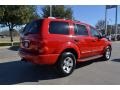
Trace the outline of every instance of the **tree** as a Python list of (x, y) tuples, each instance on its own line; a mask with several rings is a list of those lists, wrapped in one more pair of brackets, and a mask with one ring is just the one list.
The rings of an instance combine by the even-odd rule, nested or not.
[(99, 20), (96, 25), (96, 29), (100, 30), (102, 33), (105, 33), (105, 21), (103, 20)]
[[(70, 7), (66, 7), (63, 5), (58, 5), (60, 6), (56, 5), (53, 5), (52, 8), (52, 16), (54, 17), (65, 18), (72, 19), (73, 18), (72, 13), (73, 15), (72, 9)], [(50, 15), (50, 6), (44, 6), (42, 9), (43, 15), (42, 13), (42, 17), (49, 17)]]
[(96, 28), (99, 29), (104, 29), (105, 27), (105, 21), (103, 20), (99, 20), (96, 25)]
[(5, 5), (0, 7), (0, 12), (2, 12), (0, 15), (0, 23), (4, 26), (8, 26), (9, 28), (11, 40), (12, 43), (13, 41), (12, 32), (14, 27), (18, 25), (22, 25), (27, 23), (31, 21), (33, 19), (39, 16), (37, 15), (36, 11), (36, 7), (34, 6), (21, 6), (23, 5), (19, 6), (15, 5), (13, 6)]

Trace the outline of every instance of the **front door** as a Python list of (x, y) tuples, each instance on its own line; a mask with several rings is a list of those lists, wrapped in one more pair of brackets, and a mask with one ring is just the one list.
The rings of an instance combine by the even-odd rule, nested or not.
[(104, 41), (103, 41), (101, 37), (101, 39), (97, 37), (101, 36), (100, 35), (100, 34), (97, 30), (92, 27), (90, 27), (91, 38), (92, 50), (92, 54), (93, 56), (98, 55), (100, 55), (102, 53), (104, 46)]

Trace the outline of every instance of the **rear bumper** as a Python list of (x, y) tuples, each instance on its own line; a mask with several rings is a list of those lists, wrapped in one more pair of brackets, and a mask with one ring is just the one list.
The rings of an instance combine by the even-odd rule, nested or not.
[(31, 62), (37, 64), (41, 64), (42, 65), (46, 64), (50, 65), (55, 64), (58, 58), (59, 54), (54, 54), (40, 55), (36, 55), (24, 52), (24, 51), (19, 50), (18, 55), (19, 53), (19, 56), (23, 59), (24, 57), (25, 61)]

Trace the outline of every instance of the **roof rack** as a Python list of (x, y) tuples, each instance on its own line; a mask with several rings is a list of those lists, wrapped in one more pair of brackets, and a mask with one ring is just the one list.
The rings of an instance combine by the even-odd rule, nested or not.
[(54, 17), (49, 17), (47, 18), (56, 19), (55, 17)]
[(81, 21), (75, 20), (72, 21), (79, 22)]
[(59, 19), (70, 20), (78, 22), (80, 22), (80, 21), (67, 18), (63, 18), (57, 17), (49, 17), (47, 18), (55, 19)]

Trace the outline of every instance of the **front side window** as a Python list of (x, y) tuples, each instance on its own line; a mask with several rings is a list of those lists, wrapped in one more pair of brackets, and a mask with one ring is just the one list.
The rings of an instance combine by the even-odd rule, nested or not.
[(69, 33), (69, 24), (67, 22), (57, 21), (52, 21), (51, 23), (50, 21), (49, 28), (49, 32), (52, 34), (61, 34), (68, 35)]
[(74, 29), (75, 35), (88, 35), (88, 32), (86, 26), (78, 24), (74, 24)]
[(90, 31), (92, 36), (95, 37), (96, 37), (100, 36), (99, 32), (95, 29), (91, 27)]

